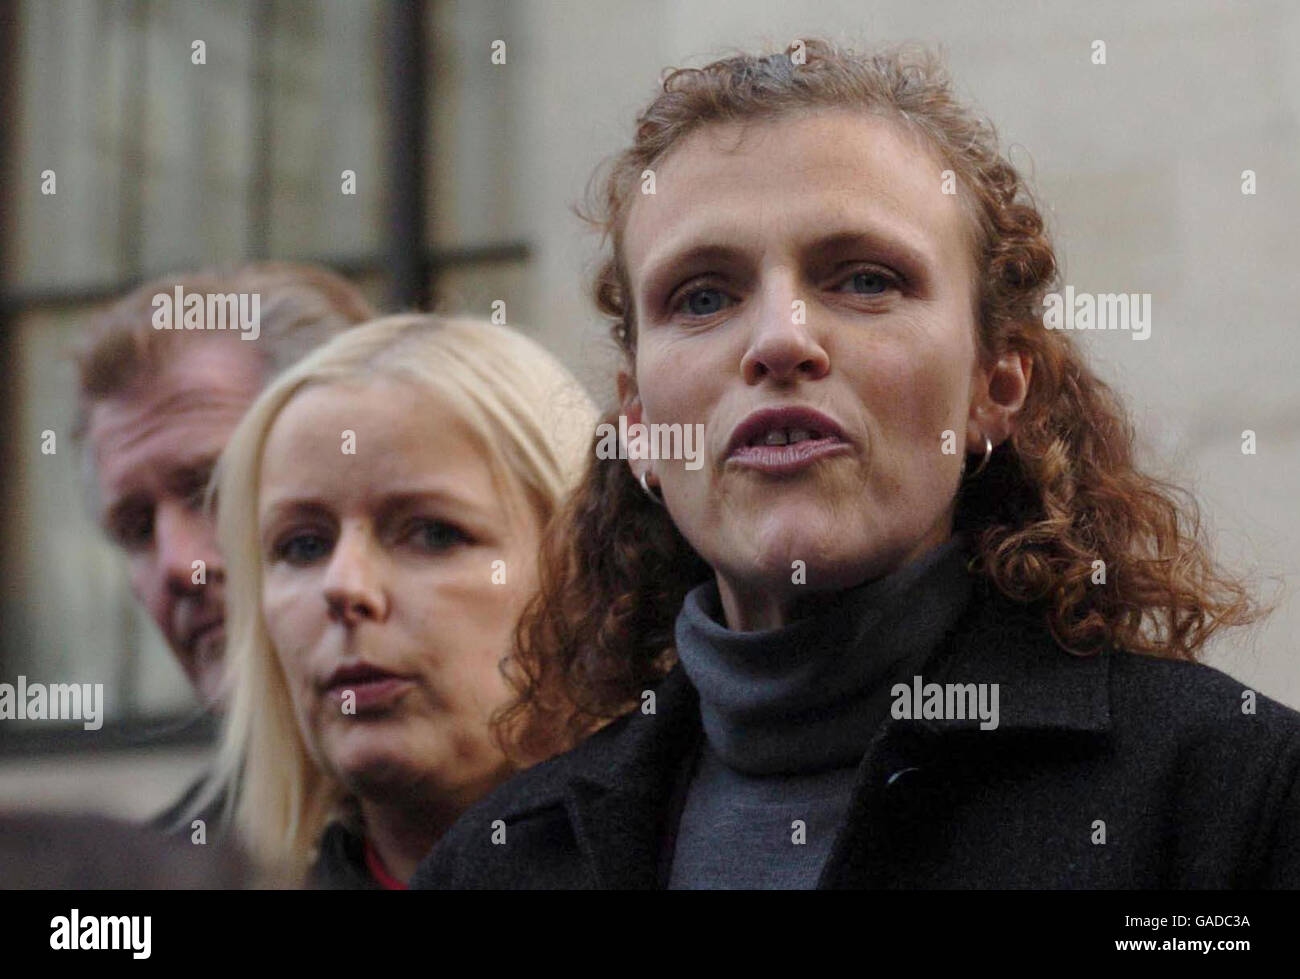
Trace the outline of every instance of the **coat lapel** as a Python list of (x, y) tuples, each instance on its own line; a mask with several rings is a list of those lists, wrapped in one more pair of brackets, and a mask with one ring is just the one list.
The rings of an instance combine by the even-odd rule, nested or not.
[[(1064, 651), (1052, 636), (1043, 607), (1017, 604), (981, 581), (967, 624), (955, 631), (932, 662), (932, 676), (923, 677), (927, 681), (998, 688), (998, 727), (980, 734), (992, 735), (1031, 731), (1075, 732), (1096, 735), (1110, 731), (1109, 680), (1109, 649), (1085, 656)], [(926, 719), (919, 722), (935, 733), (980, 731), (979, 719)]]
[[(1056, 732), (1058, 749), (1063, 738), (1096, 746), (1104, 742), (1111, 727), (1109, 699), (1109, 650), (1083, 657), (1063, 651), (1051, 634), (1042, 608), (1015, 603), (981, 581), (969, 610), (948, 635), (921, 671), (923, 682), (999, 685), (999, 723), (995, 730), (980, 730), (980, 719), (887, 719), (875, 735), (860, 765), (846, 824), (837, 840), (818, 886), (822, 888), (889, 887), (894, 879), (893, 863), (901, 858), (907, 823), (942, 818), (930, 809), (939, 800), (915, 794), (916, 776), (942, 762), (962, 764), (955, 759), (1024, 749), (1026, 735), (1041, 746), (1043, 732)], [(895, 682), (911, 682), (911, 677), (895, 677)]]
[(656, 714), (634, 714), (612, 748), (591, 763), (577, 766), (564, 787), (564, 802), (579, 848), (591, 867), (595, 887), (609, 889), (653, 889), (659, 887), (659, 865), (664, 834), (672, 832), (674, 789), (684, 767), (695, 758), (691, 749), (702, 735), (697, 696), (678, 663), (656, 690)]

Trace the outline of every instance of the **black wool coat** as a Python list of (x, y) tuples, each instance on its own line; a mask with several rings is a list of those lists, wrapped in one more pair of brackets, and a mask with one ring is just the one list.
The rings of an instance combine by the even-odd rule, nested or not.
[[(1211, 667), (1108, 650), (1085, 658), (1061, 650), (1047, 630), (1042, 610), (1012, 603), (980, 580), (969, 608), (924, 667), (924, 682), (999, 683), (999, 726), (983, 731), (975, 720), (886, 720), (864, 751), (848, 813), (820, 879), (820, 888), (1300, 888), (1300, 714), (1261, 695), (1247, 696), (1243, 685)], [(650, 889), (665, 885), (689, 774), (702, 737), (697, 695), (679, 663), (657, 687), (656, 714), (634, 712), (615, 721), (572, 750), (514, 777), (464, 814), (420, 865), (411, 886), (447, 889)]]
[(382, 889), (380, 883), (374, 878), (366, 864), (363, 838), (340, 822), (334, 821), (327, 826), (320, 843), (317, 858), (308, 875), (307, 888), (317, 890), (373, 890)]

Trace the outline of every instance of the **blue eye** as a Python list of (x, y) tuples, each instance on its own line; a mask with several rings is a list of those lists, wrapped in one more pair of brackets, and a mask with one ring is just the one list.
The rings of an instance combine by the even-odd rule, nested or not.
[(896, 284), (892, 278), (885, 273), (869, 270), (862, 270), (855, 273), (843, 283), (850, 288), (841, 290), (863, 295), (878, 295)]
[(711, 315), (730, 305), (730, 297), (717, 288), (705, 287), (693, 290), (685, 295), (682, 304), (690, 315), (703, 317)]
[(275, 556), (292, 564), (305, 565), (316, 561), (329, 554), (329, 544), (326, 539), (316, 534), (305, 533), (291, 536), (276, 545)]
[(458, 544), (469, 542), (470, 537), (456, 527), (444, 521), (426, 519), (417, 521), (410, 536), (414, 543), (423, 549), (433, 552), (444, 551)]

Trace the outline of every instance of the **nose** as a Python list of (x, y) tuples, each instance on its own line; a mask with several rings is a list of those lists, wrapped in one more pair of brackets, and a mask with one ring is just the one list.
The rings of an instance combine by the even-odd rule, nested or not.
[[(207, 586), (224, 582), (224, 564), (216, 546), (214, 521), (207, 512), (188, 506), (178, 501), (163, 501), (155, 510), (155, 541), (159, 565), (169, 593), (177, 598), (198, 593)], [(203, 561), (203, 574), (196, 580), (197, 570), (194, 566), (195, 561)]]
[(328, 565), (323, 584), (323, 594), (331, 621), (351, 627), (363, 621), (382, 622), (388, 616), (389, 602), (382, 577), (381, 558), (376, 552), (376, 545), (365, 530), (344, 528), (341, 532)]
[(811, 380), (825, 376), (829, 371), (829, 356), (818, 336), (813, 319), (815, 312), (801, 291), (793, 274), (787, 268), (779, 268), (771, 272), (755, 297), (753, 326), (748, 348), (742, 358), (741, 371), (746, 383), (755, 384), (769, 377), (775, 382), (788, 382), (802, 377)]

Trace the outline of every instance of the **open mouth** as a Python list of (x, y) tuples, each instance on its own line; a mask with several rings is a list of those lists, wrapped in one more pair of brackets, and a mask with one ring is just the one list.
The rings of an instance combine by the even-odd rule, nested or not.
[(728, 463), (772, 473), (795, 472), (823, 458), (847, 453), (851, 448), (839, 425), (831, 418), (810, 408), (791, 407), (759, 410), (746, 417), (736, 428), (728, 444), (726, 459)]
[(807, 441), (820, 441), (830, 437), (823, 433), (813, 430), (798, 428), (790, 429), (772, 429), (763, 434), (756, 436), (747, 443), (745, 447), (764, 446), (778, 446), (795, 444)]
[(362, 713), (385, 709), (392, 706), (414, 683), (411, 679), (367, 663), (358, 663), (342, 667), (332, 673), (326, 683), (326, 691), (330, 698), (338, 700), (344, 713)]
[(201, 662), (220, 658), (224, 652), (225, 636), (224, 619), (219, 618), (198, 628), (190, 635), (187, 645), (191, 657), (195, 660)]

